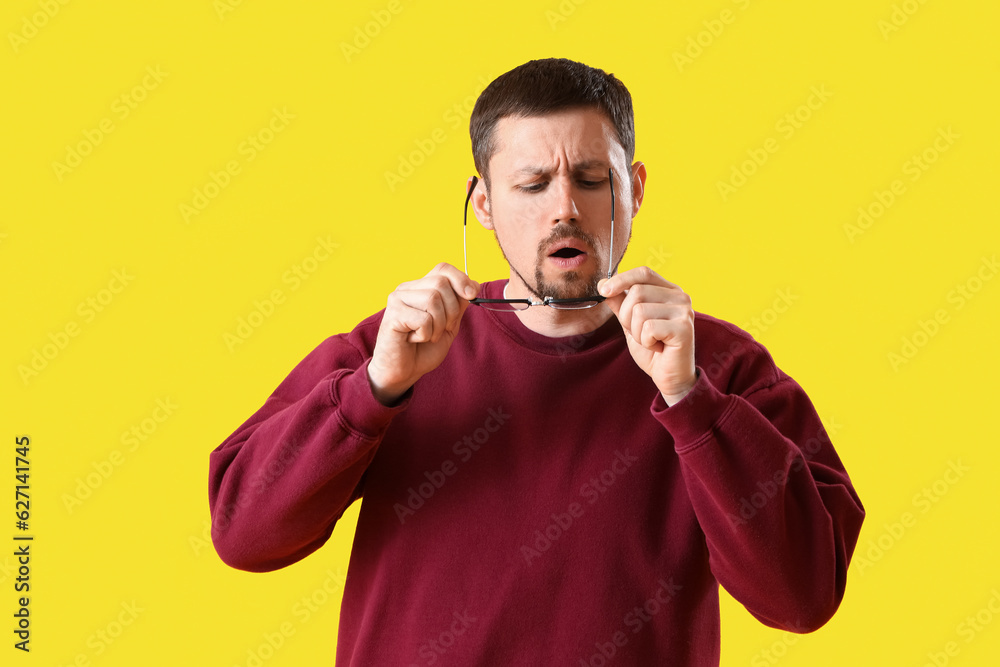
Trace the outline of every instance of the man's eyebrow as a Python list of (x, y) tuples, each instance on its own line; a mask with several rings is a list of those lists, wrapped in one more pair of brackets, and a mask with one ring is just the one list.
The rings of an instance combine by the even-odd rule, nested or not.
[(610, 165), (609, 161), (598, 159), (581, 162), (576, 164), (572, 167), (574, 172), (578, 172), (588, 170), (594, 168), (599, 168), (608, 169)]
[[(572, 173), (577, 173), (595, 168), (601, 168), (606, 169), (610, 167), (609, 161), (599, 159), (587, 160), (574, 164), (572, 168)], [(526, 166), (514, 171), (515, 175), (546, 175), (552, 171), (548, 168), (539, 166)]]

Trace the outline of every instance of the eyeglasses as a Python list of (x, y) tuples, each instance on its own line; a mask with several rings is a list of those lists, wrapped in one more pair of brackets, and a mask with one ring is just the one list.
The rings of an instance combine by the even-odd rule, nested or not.
[[(599, 295), (571, 298), (556, 298), (545, 296), (540, 302), (529, 299), (489, 299), (477, 298), (471, 299), (469, 303), (491, 310), (504, 312), (521, 311), (533, 306), (546, 306), (562, 310), (571, 310), (591, 308), (604, 301), (606, 297)], [(467, 245), (467, 214), (469, 201), (479, 179), (474, 175), (466, 196), (463, 218), (463, 247), (465, 259), (465, 272), (468, 276)], [(609, 168), (609, 181), (611, 192), (612, 211), (611, 224), (611, 240), (609, 249), (608, 278), (612, 277), (613, 257), (614, 220), (615, 201), (613, 177), (613, 170)]]

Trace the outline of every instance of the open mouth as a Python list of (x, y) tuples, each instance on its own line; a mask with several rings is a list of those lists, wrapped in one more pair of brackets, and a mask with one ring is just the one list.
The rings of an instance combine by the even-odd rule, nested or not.
[(548, 254), (548, 259), (554, 266), (561, 270), (579, 270), (588, 260), (588, 254), (585, 250), (569, 245), (565, 245)]
[(551, 254), (550, 256), (553, 257), (569, 259), (576, 257), (585, 253), (575, 248), (570, 247), (566, 247), (558, 250)]

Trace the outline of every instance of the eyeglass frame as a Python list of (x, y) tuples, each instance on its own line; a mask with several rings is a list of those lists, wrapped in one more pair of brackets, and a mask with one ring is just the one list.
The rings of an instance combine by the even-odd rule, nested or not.
[[(476, 297), (470, 300), (470, 304), (477, 305), (501, 303), (518, 304), (527, 304), (527, 307), (536, 306), (548, 306), (558, 309), (560, 304), (593, 302), (590, 306), (585, 306), (575, 309), (580, 310), (596, 306), (607, 298), (601, 295), (586, 297), (564, 298), (556, 298), (548, 296), (543, 297), (541, 301), (534, 301), (528, 298), (516, 299), (485, 299)], [(612, 278), (613, 262), (613, 248), (615, 213), (615, 196), (613, 174), (613, 169), (609, 167), (609, 181), (611, 192), (612, 207), (611, 224), (611, 234), (609, 246), (609, 258), (607, 278)], [(467, 194), (463, 216), (463, 245), (465, 273), (468, 277), (467, 246), (467, 217), (468, 205), (474, 190), (479, 180), (474, 174)], [(514, 312), (519, 309), (512, 308), (509, 312)], [(563, 310), (572, 310), (575, 308), (563, 308)]]

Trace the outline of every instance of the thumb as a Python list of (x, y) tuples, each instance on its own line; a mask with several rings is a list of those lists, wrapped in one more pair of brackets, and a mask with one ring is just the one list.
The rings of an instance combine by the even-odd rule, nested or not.
[[(604, 303), (610, 307), (614, 315), (620, 320), (620, 309), (625, 297), (628, 296), (623, 292), (615, 295), (606, 297)], [(605, 278), (598, 281), (598, 290), (600, 293), (601, 287), (610, 279)]]

